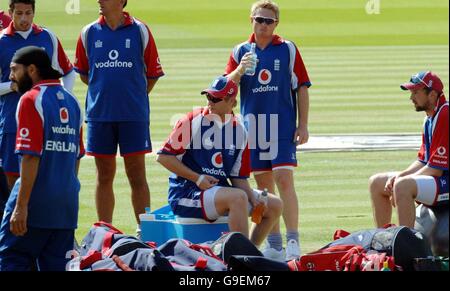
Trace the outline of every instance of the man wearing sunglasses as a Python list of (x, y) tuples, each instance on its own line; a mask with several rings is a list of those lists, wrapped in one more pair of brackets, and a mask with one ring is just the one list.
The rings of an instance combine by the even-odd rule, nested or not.
[[(293, 170), (297, 166), (296, 151), (296, 146), (308, 142), (308, 122), (309, 100), (308, 89), (311, 85), (307, 71), (297, 48), (293, 42), (285, 40), (273, 33), (279, 22), (279, 8), (273, 1), (262, 0), (253, 4), (250, 18), (254, 32), (247, 41), (235, 47), (229, 59), (225, 72), (229, 77), (240, 84), (241, 96), (241, 112), (244, 116), (250, 135), (255, 128), (255, 140), (250, 140), (251, 150), (251, 168), (259, 189), (267, 188), (271, 193), (275, 193), (275, 184), (284, 203), (283, 216), (287, 231), (286, 236), (286, 254), (283, 253), (283, 242), (278, 223), (268, 237), (268, 246), (262, 251), (266, 257), (282, 261), (295, 259), (300, 256), (298, 225), (298, 202), (295, 188)], [(256, 43), (257, 64), (255, 76), (250, 76), (245, 74), (246, 69), (252, 67), (254, 60), (250, 51), (251, 43)], [(269, 141), (270, 146), (262, 145), (261, 140)], [(270, 130), (272, 126), (277, 125), (275, 130)], [(260, 117), (264, 118), (262, 122)]]
[(401, 89), (411, 91), (411, 100), (417, 112), (422, 111), (426, 113), (423, 135), (422, 136), (423, 142), (418, 154), (418, 159), (411, 164), (408, 168), (400, 172), (379, 173), (371, 177), (369, 183), (375, 223), (377, 227), (381, 227), (391, 222), (392, 207), (397, 207), (398, 220), (399, 224), (414, 228), (415, 216), (415, 202), (431, 206), (448, 205), (449, 193), (449, 164), (448, 160), (449, 150), (449, 106), (443, 92), (444, 86), (439, 77), (431, 71), (417, 73), (411, 78), (409, 82), (401, 85)]
[(157, 161), (174, 174), (169, 177), (169, 203), (174, 213), (180, 217), (201, 218), (211, 222), (222, 216), (228, 215), (229, 230), (240, 232), (249, 237), (255, 245), (260, 245), (281, 215), (282, 209), (282, 203), (280, 199), (272, 194), (268, 195), (268, 200), (262, 221), (252, 229), (249, 236), (248, 217), (254, 207), (263, 202), (259, 198), (262, 191), (251, 189), (248, 180), (250, 172), (250, 160), (247, 142), (247, 131), (233, 111), (237, 103), (236, 99), (238, 88), (235, 82), (225, 77), (217, 77), (209, 87), (200, 93), (207, 96), (207, 107), (197, 109), (189, 113), (183, 118), (179, 120), (169, 138), (158, 153)]

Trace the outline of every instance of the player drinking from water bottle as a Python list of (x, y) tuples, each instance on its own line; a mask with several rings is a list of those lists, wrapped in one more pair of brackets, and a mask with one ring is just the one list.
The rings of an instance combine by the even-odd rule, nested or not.
[[(268, 238), (268, 245), (263, 251), (265, 256), (279, 260), (290, 260), (300, 257), (298, 225), (298, 204), (294, 181), (293, 170), (297, 166), (296, 151), (296, 146), (308, 142), (308, 121), (309, 101), (308, 88), (311, 84), (300, 54), (294, 43), (283, 39), (273, 33), (279, 22), (279, 8), (274, 2), (263, 0), (253, 4), (250, 17), (254, 32), (247, 41), (240, 44), (235, 47), (229, 59), (225, 73), (236, 82), (240, 82), (241, 98), (241, 112), (244, 116), (246, 126), (250, 133), (255, 132), (254, 139), (250, 139), (251, 161), (251, 169), (260, 190), (267, 188), (271, 193), (275, 193), (275, 184), (284, 203), (283, 216), (287, 231), (286, 255), (283, 254), (279, 223), (276, 224)], [(249, 52), (252, 43), (256, 43), (256, 52), (257, 58), (256, 71), (253, 76), (244, 73), (255, 64), (253, 55)], [(261, 140), (269, 140), (268, 145), (262, 144)]]

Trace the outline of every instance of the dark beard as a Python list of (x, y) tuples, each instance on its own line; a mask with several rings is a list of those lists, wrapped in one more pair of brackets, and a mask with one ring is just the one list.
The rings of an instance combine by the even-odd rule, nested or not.
[(18, 89), (21, 94), (23, 94), (28, 91), (33, 87), (33, 82), (28, 73), (25, 73), (23, 77), (21, 79), (16, 82), (18, 86)]
[(425, 107), (423, 106), (416, 106), (415, 108), (416, 112), (420, 112), (425, 111)]

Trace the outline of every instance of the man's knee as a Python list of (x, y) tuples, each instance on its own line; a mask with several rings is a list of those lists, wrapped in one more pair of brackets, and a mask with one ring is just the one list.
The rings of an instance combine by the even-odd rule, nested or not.
[(113, 182), (116, 170), (115, 157), (114, 159), (106, 158), (96, 158), (97, 178), (98, 183), (101, 184), (112, 184)]
[(144, 155), (140, 156), (124, 157), (125, 164), (125, 168), (126, 172), (129, 182), (132, 187), (140, 187), (147, 186), (146, 174), (145, 171), (145, 159)]
[(229, 198), (230, 204), (241, 205), (242, 205), (243, 208), (244, 203), (246, 206), (248, 202), (248, 197), (244, 190), (238, 189), (234, 189), (234, 190), (229, 196)]
[(384, 190), (386, 183), (389, 178), (389, 175), (386, 173), (378, 173), (374, 175), (372, 175), (369, 179), (369, 188), (372, 195), (376, 195), (380, 193), (385, 193), (385, 190)]
[(398, 201), (404, 199), (415, 199), (417, 195), (417, 188), (416, 183), (414, 179), (409, 177), (403, 177), (396, 179), (396, 180), (394, 184), (394, 189), (395, 201)]
[(130, 184), (132, 188), (135, 188), (148, 187), (147, 181), (146, 178), (145, 173), (140, 173), (142, 174), (134, 175), (129, 175), (128, 178)]
[(283, 204), (282, 200), (278, 197), (274, 196), (272, 196), (269, 198), (268, 211), (270, 216), (273, 217), (277, 217), (281, 216), (283, 209)]
[(379, 187), (382, 183), (383, 185), (383, 181), (386, 180), (385, 175), (384, 173), (379, 173), (372, 175), (369, 179), (369, 187)]
[(228, 210), (235, 209), (242, 209), (242, 211), (247, 211), (248, 199), (247, 195), (244, 190), (238, 189), (231, 189), (233, 190), (227, 193), (226, 194), (227, 199), (225, 200), (226, 202), (226, 208), (228, 208)]
[(99, 184), (103, 185), (112, 184), (114, 180), (115, 173), (110, 170), (102, 170), (98, 169), (97, 175), (97, 179), (98, 183)]
[(293, 176), (288, 174), (287, 174), (278, 173), (274, 174), (274, 179), (278, 187), (286, 191), (287, 190), (291, 189), (294, 185)]

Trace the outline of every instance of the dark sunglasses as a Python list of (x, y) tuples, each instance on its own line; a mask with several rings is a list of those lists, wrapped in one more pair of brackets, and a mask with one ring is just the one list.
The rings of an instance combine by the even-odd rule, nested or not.
[(218, 103), (222, 101), (223, 101), (223, 99), (214, 97), (212, 95), (208, 94), (206, 94), (206, 96), (208, 100), (209, 101), (213, 103)]
[(277, 20), (277, 19), (261, 17), (253, 17), (253, 18), (257, 23), (261, 24), (265, 23), (267, 25), (271, 25), (279, 20)]

